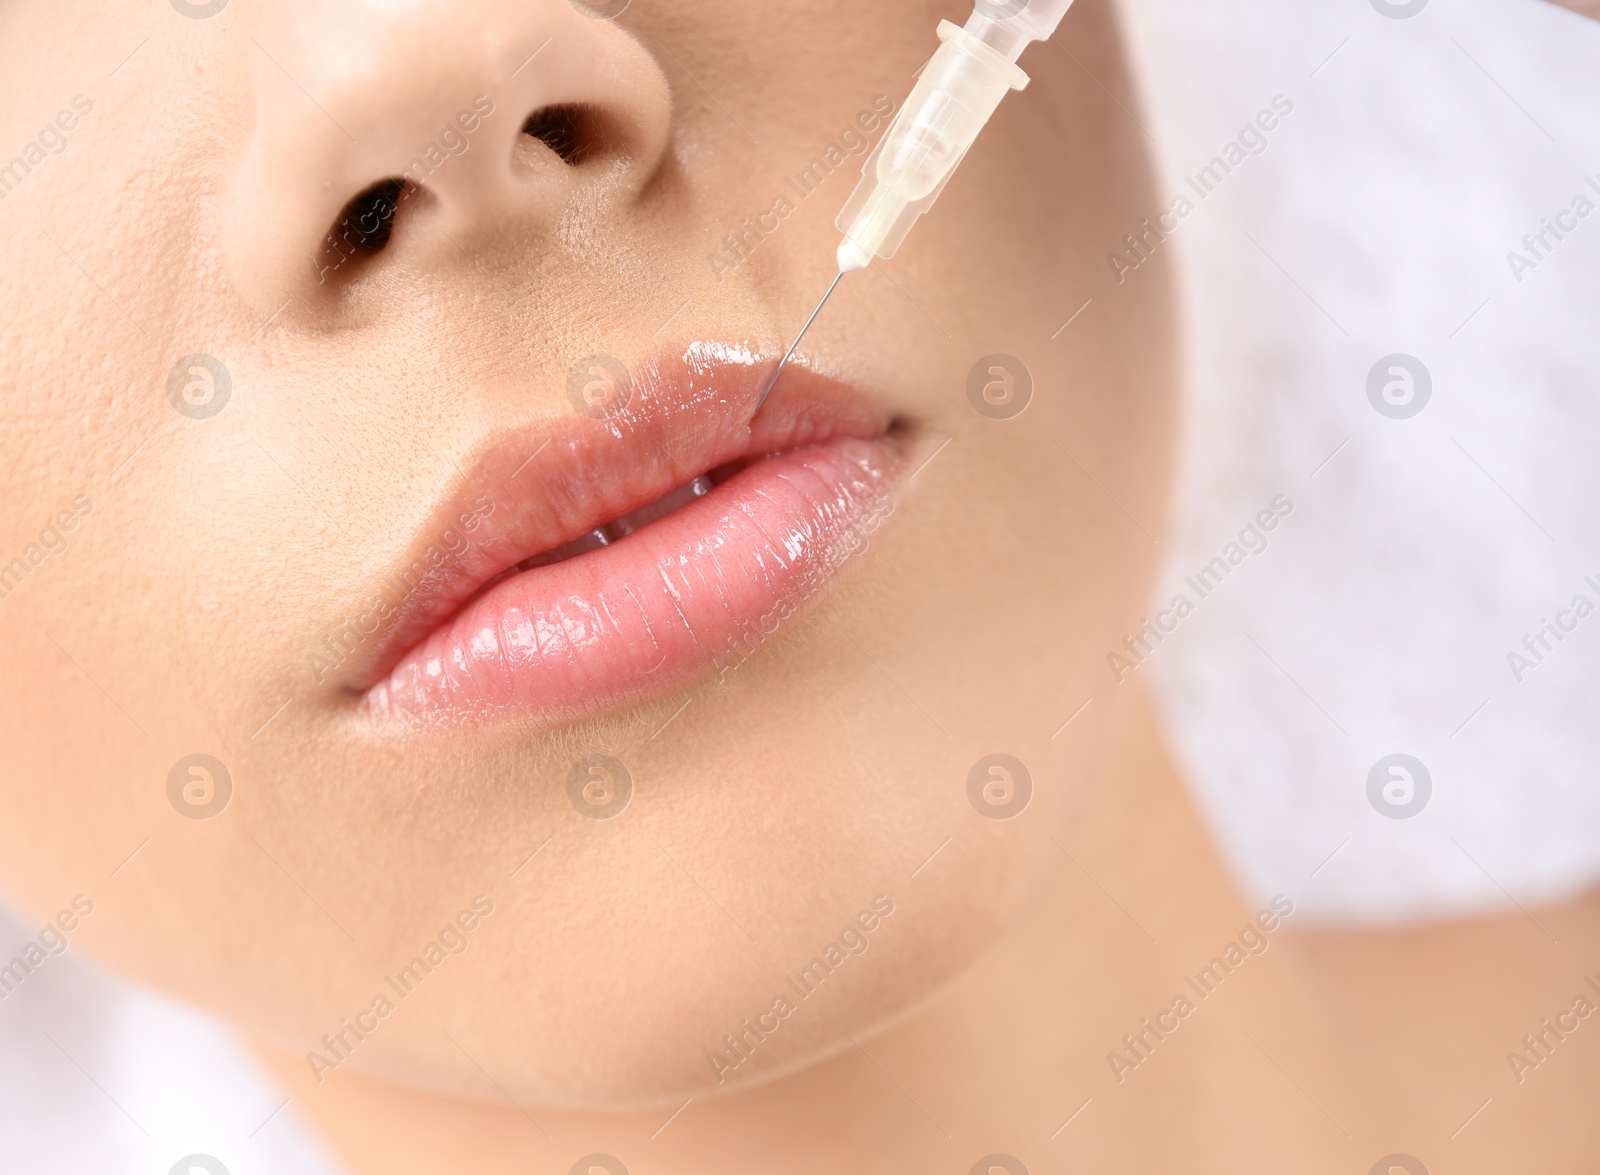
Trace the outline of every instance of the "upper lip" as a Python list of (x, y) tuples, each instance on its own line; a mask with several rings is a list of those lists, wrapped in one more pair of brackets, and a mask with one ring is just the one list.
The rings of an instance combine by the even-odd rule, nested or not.
[(891, 431), (891, 414), (854, 388), (793, 364), (752, 418), (775, 365), (739, 348), (695, 343), (680, 355), (643, 360), (629, 370), (627, 402), (612, 415), (589, 418), (565, 404), (550, 416), (517, 425), (482, 439), (370, 595), (343, 629), (337, 679), (347, 688), (363, 692), (382, 679), (411, 648), (495, 580), (519, 564), (644, 507), (697, 477), (730, 464), (841, 438), (875, 438)]

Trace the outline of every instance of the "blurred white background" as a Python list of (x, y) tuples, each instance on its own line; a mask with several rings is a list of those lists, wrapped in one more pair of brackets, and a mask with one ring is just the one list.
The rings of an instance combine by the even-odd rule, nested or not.
[[(1245, 887), (1261, 894), (1283, 891), (1316, 920), (1378, 922), (1558, 898), (1600, 877), (1600, 800), (1593, 778), (1600, 615), (1590, 618), (1516, 683), (1505, 656), (1581, 591), (1600, 563), (1592, 505), (1600, 415), (1594, 395), (1600, 215), (1592, 216), (1518, 283), (1505, 256), (1600, 175), (1600, 25), (1534, 0), (1432, 0), (1409, 20), (1382, 14), (1371, 0), (1126, 0), (1148, 92), (1141, 121), (1175, 194), (1280, 93), (1295, 109), (1194, 211), (1168, 242), (1182, 261), (1193, 345), (1191, 436), (1162, 605), (1279, 494), (1295, 511), (1134, 672), (1157, 683), (1178, 752)], [(7, 1171), (164, 1174), (185, 1153), (224, 1154), (231, 1175), (331, 1172), (295, 1117), (220, 1026), (84, 968), (69, 949), (0, 1003), (0, 1137)], [(1411, 819), (1386, 819), (1367, 799), (1367, 774), (1377, 759), (1398, 751), (1425, 763), (1434, 790)], [(1368, 371), (1393, 352), (1416, 357), (1432, 375), (1431, 401), (1409, 420), (1384, 417), (1367, 400)], [(0, 959), (9, 958), (36, 929), (0, 922)]]
[[(1148, 130), (1175, 193), (1279, 93), (1295, 110), (1176, 230), (1192, 337), (1191, 434), (1161, 607), (1185, 586), (1277, 494), (1296, 510), (1136, 671), (1156, 680), (1179, 757), (1244, 885), (1256, 894), (1290, 893), (1309, 920), (1379, 922), (1559, 898), (1600, 879), (1600, 688), (1600, 614), (1581, 623), (1517, 682), (1506, 656), (1581, 593), (1600, 608), (1600, 526), (1595, 509), (1600, 441), (1600, 212), (1587, 218), (1518, 281), (1506, 255), (1585, 193), (1600, 207), (1600, 95), (1600, 24), (1537, 0), (1433, 0), (1407, 20), (1384, 0), (1283, 4), (1259, 0), (1131, 0), (1128, 6), (1148, 92)], [(1411, 754), (1428, 768), (1434, 793), (1417, 816), (1387, 819), (1367, 799), (1368, 770), (1390, 753)], [(1387, 419), (1367, 400), (1368, 371), (1394, 352), (1416, 357), (1432, 376), (1432, 399), (1410, 419)]]

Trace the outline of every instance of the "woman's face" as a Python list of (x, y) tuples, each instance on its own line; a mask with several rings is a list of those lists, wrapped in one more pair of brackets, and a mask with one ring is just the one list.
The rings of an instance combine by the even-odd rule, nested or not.
[(227, 1016), (298, 1054), (326, 1080), (343, 1065), (469, 1094), (502, 1088), (527, 1104), (605, 1108), (675, 1102), (794, 1069), (924, 1000), (995, 940), (1056, 866), (1061, 825), (1081, 802), (1120, 692), (1106, 659), (1137, 626), (1163, 504), (1172, 425), (1170, 315), (1159, 273), (1116, 276), (1103, 259), (1153, 206), (1136, 130), (1098, 88), (1127, 89), (1110, 15), (1090, 0), (1023, 62), (1032, 72), (898, 256), (844, 280), (765, 404), (775, 362), (833, 275), (834, 217), (956, 3), (637, 0), (619, 16), (573, 0), (462, 5), (436, 0), (156, 0), (113, 6), (19, 0), (0, 8), (0, 413), (0, 627), (10, 669), (0, 685), (0, 885), (35, 914), (87, 895), (79, 939), (119, 970)]

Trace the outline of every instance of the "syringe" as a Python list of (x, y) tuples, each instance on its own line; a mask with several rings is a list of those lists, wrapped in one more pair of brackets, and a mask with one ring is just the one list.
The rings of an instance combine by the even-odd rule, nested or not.
[(838, 273), (780, 362), (756, 408), (763, 404), (801, 341), (845, 274), (867, 267), (874, 256), (892, 257), (915, 223), (933, 204), (1006, 93), (1025, 88), (1030, 78), (1015, 62), (1029, 42), (1051, 37), (1073, 0), (978, 0), (964, 28), (942, 20), (937, 29), (942, 45), (926, 65), (899, 113), (865, 163), (863, 176), (835, 222), (844, 235), (837, 251)]

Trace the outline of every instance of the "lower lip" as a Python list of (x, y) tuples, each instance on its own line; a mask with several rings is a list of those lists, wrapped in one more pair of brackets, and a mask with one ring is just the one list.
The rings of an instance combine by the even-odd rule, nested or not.
[(685, 507), (613, 544), (555, 565), (533, 568), (500, 581), (425, 638), (364, 699), (372, 717), (413, 725), (532, 717), (557, 725), (663, 695), (710, 672), (738, 664), (789, 624), (831, 583), (888, 510), (897, 455), (890, 440), (839, 439), (759, 460)]

